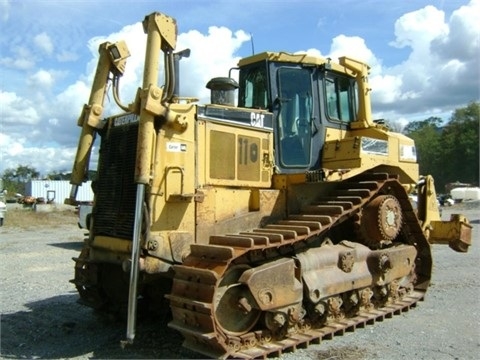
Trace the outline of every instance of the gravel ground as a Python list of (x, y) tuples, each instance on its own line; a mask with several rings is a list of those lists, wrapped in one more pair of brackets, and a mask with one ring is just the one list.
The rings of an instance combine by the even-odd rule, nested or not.
[[(119, 345), (125, 334), (125, 324), (104, 318), (91, 310), (76, 303), (78, 297), (73, 285), (68, 282), (73, 276), (73, 262), (71, 258), (78, 255), (83, 239), (83, 230), (78, 228), (72, 215), (59, 217), (55, 224), (20, 227), (9, 226), (9, 215), (14, 216), (12, 212), (7, 214), (4, 226), (0, 228), (0, 262), (1, 358), (46, 358), (50, 359), (123, 358), (198, 358), (199, 355), (181, 347), (182, 339), (180, 335), (166, 326), (167, 320), (146, 320), (138, 325), (135, 344), (122, 350)], [(367, 327), (295, 352), (282, 355), (281, 359), (447, 359), (477, 359), (480, 352), (480, 305), (480, 252), (479, 247), (480, 207), (478, 203), (458, 205), (443, 210), (443, 218), (447, 219), (452, 212), (463, 212), (474, 225), (474, 243), (468, 254), (455, 253), (445, 246), (433, 246), (434, 267), (432, 283), (425, 301), (410, 311)]]

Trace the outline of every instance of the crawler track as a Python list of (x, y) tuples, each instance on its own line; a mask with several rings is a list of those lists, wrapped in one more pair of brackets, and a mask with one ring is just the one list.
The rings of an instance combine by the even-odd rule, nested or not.
[[(212, 236), (208, 245), (192, 245), (190, 254), (182, 265), (175, 266), (175, 276), (172, 292), (169, 296), (173, 319), (169, 326), (181, 332), (185, 338), (185, 347), (215, 358), (262, 358), (288, 350), (306, 346), (365, 325), (408, 310), (423, 298), (430, 278), (431, 264), (430, 248), (417, 220), (406, 193), (397, 179), (386, 174), (372, 174), (352, 181), (339, 183), (336, 189), (326, 197), (304, 208), (301, 213), (292, 215), (285, 219), (258, 229), (251, 230), (232, 235)], [(401, 205), (403, 220), (401, 239), (404, 243), (415, 246), (418, 252), (415, 269), (417, 279), (414, 290), (385, 306), (381, 305), (364, 311), (360, 311), (351, 317), (328, 322), (317, 327), (314, 321), (307, 320), (282, 337), (272, 336), (268, 329), (258, 326), (237, 336), (224, 331), (217, 323), (215, 309), (215, 304), (222, 278), (231, 267), (240, 264), (267, 262), (282, 256), (291, 257), (295, 255), (295, 251), (310, 246), (309, 240), (320, 237), (336, 226), (340, 226), (343, 222), (356, 216), (363, 207), (379, 194), (394, 195)]]
[(170, 326), (183, 333), (186, 339), (184, 346), (191, 349), (209, 356), (213, 358), (231, 358), (248, 359), (252, 358), (256, 359), (274, 356), (279, 356), (284, 352), (294, 351), (300, 348), (306, 348), (311, 344), (320, 344), (322, 340), (329, 340), (336, 336), (340, 336), (345, 334), (345, 332), (353, 332), (358, 328), (362, 328), (384, 320), (408, 311), (412, 308), (416, 306), (417, 302), (423, 299), (424, 295), (424, 291), (415, 291), (400, 300), (387, 306), (360, 313), (354, 317), (330, 323), (324, 327), (316, 329), (312, 328), (305, 328), (280, 340), (267, 340), (258, 338), (258, 334), (255, 334), (255, 341), (250, 341), (248, 345), (231, 346), (231, 352), (226, 353), (211, 351), (218, 346), (214, 340), (213, 336), (202, 336), (196, 331), (192, 331), (173, 322)]

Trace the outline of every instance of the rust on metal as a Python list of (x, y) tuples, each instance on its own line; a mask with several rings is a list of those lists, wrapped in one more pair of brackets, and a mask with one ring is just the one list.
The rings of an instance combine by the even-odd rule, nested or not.
[[(212, 236), (210, 245), (195, 247), (183, 265), (176, 266), (172, 293), (168, 295), (174, 319), (169, 326), (181, 332), (185, 338), (184, 346), (209, 356), (220, 358), (265, 358), (271, 355), (280, 355), (284, 350), (305, 346), (408, 310), (423, 297), (430, 278), (431, 262), (429, 245), (422, 232), (406, 194), (398, 180), (387, 178), (370, 181), (363, 188), (362, 181), (350, 182), (350, 191), (342, 184), (336, 193), (344, 196), (345, 191), (363, 195), (360, 200), (341, 205), (314, 205), (266, 227), (229, 235)], [(402, 237), (401, 243), (375, 250), (362, 244), (346, 241), (333, 245), (327, 238), (322, 246), (302, 249), (301, 245), (318, 238), (348, 218), (356, 218), (364, 205), (371, 203), (375, 215), (376, 235), (381, 234), (381, 239)], [(294, 253), (289, 250), (295, 243), (301, 250)], [(248, 259), (256, 259), (257, 265)], [(278, 257), (283, 252), (288, 256)]]

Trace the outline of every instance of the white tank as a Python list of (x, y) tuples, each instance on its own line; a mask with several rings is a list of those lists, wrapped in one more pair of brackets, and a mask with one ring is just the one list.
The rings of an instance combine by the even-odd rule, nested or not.
[(480, 188), (476, 187), (460, 187), (451, 190), (451, 195), (453, 200), (457, 201), (476, 200), (480, 200)]
[(465, 200), (480, 200), (480, 188), (476, 187), (470, 187), (472, 188), (467, 188), (465, 192)]

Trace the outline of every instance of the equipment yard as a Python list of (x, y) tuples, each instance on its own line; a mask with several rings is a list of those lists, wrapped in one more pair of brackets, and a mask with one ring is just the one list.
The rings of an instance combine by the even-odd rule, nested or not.
[[(169, 319), (140, 319), (134, 344), (124, 349), (120, 348), (120, 341), (125, 339), (125, 326), (123, 322), (96, 314), (92, 309), (76, 304), (79, 297), (74, 285), (68, 282), (73, 278), (73, 262), (70, 258), (78, 256), (81, 249), (84, 230), (78, 228), (72, 211), (43, 214), (26, 211), (9, 209), (4, 226), (0, 228), (1, 300), (1, 358), (47, 358), (51, 359), (112, 358), (198, 358), (199, 354), (182, 347), (183, 338), (180, 334), (166, 325)], [(293, 352), (285, 352), (280, 359), (477, 359), (480, 348), (479, 300), (480, 296), (480, 249), (477, 241), (479, 237), (480, 209), (479, 202), (456, 205), (443, 209), (442, 219), (448, 219), (451, 213), (464, 213), (473, 225), (473, 244), (467, 254), (452, 252), (447, 246), (432, 245), (433, 268), (431, 285), (425, 299), (410, 311), (396, 315), (394, 320), (386, 319), (334, 338)]]

